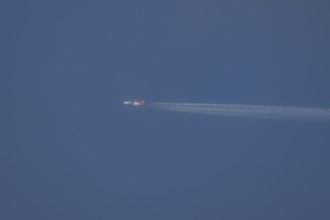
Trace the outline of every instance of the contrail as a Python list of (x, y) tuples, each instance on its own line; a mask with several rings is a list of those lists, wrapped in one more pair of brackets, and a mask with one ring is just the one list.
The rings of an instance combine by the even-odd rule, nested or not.
[(226, 104), (216, 104), (194, 103), (158, 103), (149, 104), (150, 107), (154, 109), (170, 111), (189, 113), (206, 114), (210, 115), (229, 116), (256, 118), (278, 119), (287, 120), (310, 121), (321, 122), (330, 122), (330, 109), (316, 108), (293, 107), (277, 106), (250, 105)]

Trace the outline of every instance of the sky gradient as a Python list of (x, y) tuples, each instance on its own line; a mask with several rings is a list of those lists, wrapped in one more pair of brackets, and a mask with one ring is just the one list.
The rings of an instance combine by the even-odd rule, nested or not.
[(147, 102), (195, 102), (330, 108), (330, 65), (329, 61), (330, 41), (330, 4), (325, 1), (232, 1), (199, 0), (139, 1), (72, 0), (62, 1), (14, 1), (5, 0), (0, 3), (1, 44), (0, 57), (1, 112), (0, 165), (0, 219), (12, 220), (75, 219), (114, 219), (118, 220), (139, 219), (261, 219), (330, 219), (330, 159), (330, 124), (198, 115), (150, 110), (146, 108), (127, 108), (121, 104), (123, 100), (141, 98)]

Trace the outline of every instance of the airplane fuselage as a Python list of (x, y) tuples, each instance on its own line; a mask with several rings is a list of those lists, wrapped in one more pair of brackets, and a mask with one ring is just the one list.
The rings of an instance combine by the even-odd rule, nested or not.
[(139, 106), (143, 106), (144, 104), (144, 100), (138, 100), (134, 101), (125, 101), (122, 103), (126, 105)]

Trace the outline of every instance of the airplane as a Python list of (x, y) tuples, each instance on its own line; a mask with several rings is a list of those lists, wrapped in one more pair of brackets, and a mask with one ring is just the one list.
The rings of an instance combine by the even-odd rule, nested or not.
[(144, 100), (138, 99), (140, 100), (130, 101), (124, 101), (123, 104), (126, 105), (139, 106), (143, 106), (144, 104)]

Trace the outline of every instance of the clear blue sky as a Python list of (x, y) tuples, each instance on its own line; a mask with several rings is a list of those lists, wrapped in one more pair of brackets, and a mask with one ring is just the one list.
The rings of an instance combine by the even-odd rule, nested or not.
[(330, 108), (330, 65), (329, 61), (330, 41), (330, 4), (326, 1), (254, 1), (232, 0), (107, 1), (103, 0), (27, 1), (3, 0), (0, 4), (1, 49), (0, 82), (1, 113), (0, 164), (0, 219), (10, 220), (107, 219), (125, 220), (184, 219), (252, 219), (256, 220), (273, 219), (330, 219), (330, 159), (330, 125), (325, 124), (208, 116), (126, 108), (120, 103), (126, 98), (143, 98), (147, 101), (232, 103), (239, 104), (281, 105)]

